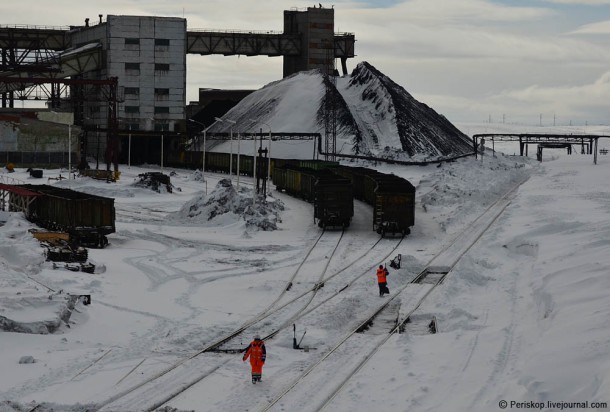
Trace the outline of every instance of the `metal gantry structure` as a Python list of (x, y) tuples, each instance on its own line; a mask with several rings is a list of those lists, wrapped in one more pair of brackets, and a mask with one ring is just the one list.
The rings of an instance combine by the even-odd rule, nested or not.
[(325, 144), (326, 161), (335, 161), (336, 157), (337, 112), (337, 81), (335, 72), (336, 72), (334, 53), (334, 48), (328, 47), (326, 56), (328, 67), (324, 76), (325, 92), (323, 107), (324, 107)]
[(593, 154), (594, 158), (594, 163), (597, 164), (598, 140), (601, 138), (610, 138), (610, 135), (582, 134), (564, 134), (542, 133), (487, 133), (485, 134), (474, 134), (472, 137), (473, 146), (476, 159), (480, 147), (485, 145), (487, 141), (491, 141), (493, 146), (496, 141), (503, 141), (518, 142), (521, 156), (528, 156), (528, 149), (529, 145), (534, 144), (538, 146), (538, 160), (541, 160), (542, 148), (566, 148), (570, 154), (572, 145), (581, 146), (581, 154)]
[[(71, 111), (74, 115), (74, 123), (87, 132), (87, 123), (95, 123), (96, 130), (107, 133), (107, 160), (116, 158), (119, 145), (115, 131), (119, 129), (119, 122), (131, 131), (150, 128), (143, 116), (134, 116), (134, 90), (139, 88), (121, 81), (122, 72), (116, 72), (117, 62), (123, 62), (124, 54), (117, 58), (116, 53), (122, 53), (122, 36), (125, 41), (124, 50), (130, 51), (139, 46), (139, 38), (128, 38), (130, 33), (116, 32), (116, 27), (110, 24), (111, 19), (130, 16), (107, 16), (106, 23), (100, 14), (99, 24), (89, 25), (89, 19), (82, 25), (63, 27), (16, 25), (0, 25), (0, 103), (2, 108), (14, 108), (16, 101), (37, 100), (46, 102), (50, 109), (57, 111)], [(178, 18), (157, 18), (169, 21), (180, 20), (184, 22), (184, 45), (177, 49), (180, 53), (206, 55), (280, 56), (284, 58), (284, 77), (299, 71), (319, 68), (327, 72), (331, 83), (335, 82), (335, 59), (341, 59), (343, 72), (347, 74), (346, 60), (355, 56), (355, 33), (334, 33), (334, 8), (313, 8), (284, 11), (284, 32), (231, 30), (186, 30), (186, 20)], [(327, 137), (326, 153), (335, 153), (336, 139), (335, 93), (327, 93), (325, 130)], [(96, 79), (97, 83), (108, 80), (116, 75), (120, 84), (107, 92), (100, 92), (92, 99), (93, 88), (101, 86), (86, 79)], [(184, 132), (186, 119), (162, 115), (158, 119), (171, 119), (173, 132)], [(155, 36), (154, 47), (169, 48), (169, 31)], [(158, 113), (179, 114), (166, 103), (152, 109), (166, 109)], [(104, 40), (112, 26), (116, 40), (111, 47)], [(139, 62), (125, 60), (125, 70), (139, 70)], [(168, 70), (171, 65), (154, 60), (155, 70)], [(111, 53), (115, 53), (113, 72), (107, 64)], [(155, 84), (155, 93), (162, 93), (168, 86)], [(110, 108), (106, 122), (103, 106), (107, 103)], [(83, 92), (85, 85), (91, 85), (90, 92)], [(89, 104), (93, 100), (106, 100), (98, 104)], [(125, 101), (125, 106), (116, 107)], [(60, 79), (71, 79), (72, 83)], [(184, 106), (185, 102), (174, 103)], [(124, 98), (129, 92), (129, 99)]]

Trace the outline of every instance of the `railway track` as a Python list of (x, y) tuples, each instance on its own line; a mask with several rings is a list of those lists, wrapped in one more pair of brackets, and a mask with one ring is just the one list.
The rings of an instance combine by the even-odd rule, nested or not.
[(131, 208), (124, 205), (119, 206), (121, 207), (116, 206), (115, 209), (116, 216), (120, 219), (117, 220), (128, 223), (138, 223), (161, 222), (166, 220), (167, 212), (156, 210), (144, 209), (140, 206)]
[(393, 335), (403, 330), (410, 318), (427, 298), (442, 282), (459, 261), (501, 215), (510, 202), (517, 189), (524, 181), (523, 180), (485, 210), (470, 226), (460, 233), (446, 246), (429, 261), (425, 268), (410, 282), (402, 288), (355, 328), (341, 338), (320, 357), (289, 383), (266, 404), (259, 410), (264, 412), (274, 410), (303, 410), (303, 405), (308, 405), (307, 410), (317, 411), (330, 409), (332, 402), (358, 372), (364, 368), (373, 357)]
[[(136, 385), (112, 396), (98, 406), (98, 411), (127, 410), (153, 410), (184, 392), (197, 383), (213, 374), (227, 363), (233, 360), (233, 356), (227, 359), (217, 352), (234, 353), (243, 351), (243, 346), (231, 347), (231, 342), (242, 341), (241, 336), (245, 333), (252, 334), (259, 331), (262, 327), (257, 325), (264, 321), (275, 326), (272, 331), (266, 334), (264, 339), (270, 339), (283, 329), (287, 328), (296, 320), (328, 301), (329, 297), (312, 308), (310, 304), (324, 282), (334, 278), (374, 251), (381, 239), (371, 246), (369, 250), (341, 270), (327, 276), (328, 267), (343, 237), (343, 230), (338, 237), (335, 232), (334, 237), (336, 243), (319, 274), (317, 281), (310, 287), (298, 295), (280, 304), (281, 300), (291, 288), (287, 286), (293, 284), (299, 272), (316, 248), (324, 235), (333, 237), (331, 232), (322, 232), (307, 253), (276, 300), (250, 320), (235, 330), (208, 344), (195, 353), (177, 362)], [(294, 310), (296, 303), (300, 307)], [(399, 246), (399, 242), (392, 250)], [(370, 272), (368, 267), (365, 273)]]
[[(371, 246), (365, 254), (361, 256), (339, 271), (330, 275), (322, 280), (325, 282), (344, 272), (361, 260), (366, 260), (367, 255), (372, 254), (378, 258), (374, 258), (375, 263), (366, 263), (363, 269), (358, 269), (358, 275), (348, 281), (348, 283), (333, 292), (314, 305), (309, 304), (313, 300), (313, 296), (307, 300), (308, 304), (302, 306), (293, 317), (282, 321), (279, 327), (263, 337), (263, 340), (268, 340), (276, 336), (279, 332), (292, 326), (293, 322), (305, 316), (318, 309), (339, 295), (356, 282), (362, 279), (363, 276), (370, 276), (371, 270), (379, 264), (378, 253), (377, 249), (382, 240), (381, 238)], [(212, 368), (208, 367), (207, 371), (188, 384), (181, 387), (174, 393), (165, 397), (163, 400), (156, 403), (146, 410), (151, 411), (159, 407), (166, 405), (174, 399), (196, 384), (211, 376), (224, 366), (237, 359), (229, 359), (223, 361), (222, 365)], [(290, 301), (285, 303), (280, 309), (300, 300), (309, 294), (315, 295), (320, 288), (317, 284), (309, 290), (296, 297)], [(404, 238), (400, 238), (391, 249), (389, 253), (385, 254), (381, 260), (382, 261), (390, 257), (402, 242)], [(236, 353), (239, 350), (229, 350), (226, 351)], [(194, 368), (204, 368), (201, 365)], [(383, 248), (387, 247), (383, 244)]]
[[(271, 339), (282, 330), (290, 326), (293, 322), (325, 304), (363, 276), (370, 276), (371, 269), (389, 257), (401, 243), (402, 238), (382, 259), (378, 259), (380, 239), (374, 244), (366, 252), (337, 272), (327, 275), (329, 264), (343, 236), (342, 232), (323, 269), (319, 271), (318, 279), (311, 287), (292, 299), (285, 297), (295, 284), (295, 279), (304, 263), (297, 268), (276, 300), (252, 319), (234, 331), (208, 344), (195, 353), (182, 359), (135, 385), (113, 395), (98, 406), (100, 411), (115, 410), (153, 410), (184, 392), (194, 385), (213, 374), (234, 358), (227, 359), (217, 352), (235, 353), (243, 350), (243, 344), (236, 348), (231, 342), (242, 342), (244, 334), (258, 333), (260, 323), (265, 322), (266, 327), (274, 325), (269, 333), (265, 334), (265, 339)], [(366, 264), (364, 270), (358, 271), (359, 275), (351, 279), (348, 283), (313, 306), (312, 303), (318, 292), (326, 283), (331, 281), (364, 258), (371, 255), (375, 255), (373, 264)], [(323, 232), (302, 261), (305, 262), (324, 234)], [(380, 247), (386, 248), (387, 239)], [(295, 305), (299, 308), (294, 310)]]

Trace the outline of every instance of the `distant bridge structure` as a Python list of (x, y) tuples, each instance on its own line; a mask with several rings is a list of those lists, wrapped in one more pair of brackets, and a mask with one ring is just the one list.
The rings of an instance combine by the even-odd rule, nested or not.
[[(478, 149), (488, 141), (492, 141), (492, 145), (497, 141), (506, 141), (519, 142), (520, 152), (521, 156), (528, 156), (528, 146), (534, 144), (541, 148), (545, 147), (550, 148), (568, 148), (568, 153), (571, 153), (571, 145), (580, 145), (582, 149), (583, 154), (594, 154), (594, 164), (597, 164), (598, 138), (610, 138), (610, 135), (581, 134), (577, 134), (527, 133), (513, 133), (488, 133), (486, 134), (474, 134), (472, 137), (473, 147), (475, 151), (475, 158), (479, 151)], [(539, 148), (538, 155), (538, 160), (541, 160), (541, 151)]]

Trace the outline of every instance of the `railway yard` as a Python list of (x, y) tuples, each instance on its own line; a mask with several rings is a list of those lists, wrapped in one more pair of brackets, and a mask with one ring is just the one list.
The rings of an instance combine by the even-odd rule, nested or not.
[[(257, 198), (249, 223), (217, 205), (236, 211), (252, 207), (252, 179), (242, 175), (239, 188), (226, 185), (226, 174), (206, 173), (207, 185), (196, 171), (167, 169), (176, 190), (156, 192), (133, 184), (147, 168), (124, 168), (118, 183), (107, 183), (85, 178), (55, 182), (62, 187), (115, 199), (116, 232), (108, 235), (108, 247), (89, 250), (89, 258), (105, 271), (91, 274), (54, 269), (44, 259), (41, 246), (17, 233), (32, 224), (4, 213), (0, 236), (13, 239), (19, 253), (1, 252), (8, 273), (0, 305), (8, 306), (7, 293), (18, 288), (31, 294), (90, 293), (91, 305), (76, 304), (71, 318), (56, 333), (45, 335), (2, 333), (0, 366), (6, 368), (29, 354), (36, 362), (13, 366), (12, 382), (0, 380), (0, 403), (9, 410), (122, 411), (156, 410), (163, 407), (201, 411), (232, 410), (429, 410), (455, 403), (457, 410), (482, 410), (504, 394), (496, 381), (509, 374), (508, 359), (520, 361), (513, 348), (525, 342), (518, 334), (524, 309), (515, 296), (526, 290), (519, 282), (536, 283), (513, 276), (520, 266), (528, 274), (542, 245), (522, 234), (502, 239), (502, 227), (510, 221), (523, 229), (532, 223), (520, 220), (518, 211), (536, 201), (534, 194), (523, 198), (522, 191), (540, 194), (542, 167), (531, 159), (492, 156), (477, 160), (468, 158), (440, 165), (417, 166), (377, 165), (379, 172), (398, 175), (416, 186), (415, 221), (408, 236), (381, 236), (372, 229), (373, 208), (361, 200), (354, 201), (352, 222), (345, 228), (321, 228), (315, 223), (313, 205), (272, 188), (268, 199)], [(249, 383), (249, 366), (241, 361), (241, 352), (256, 333), (266, 341), (268, 356), (260, 386)], [(390, 295), (379, 298), (374, 272), (379, 263), (388, 265)], [(563, 189), (562, 176), (575, 176), (569, 166), (550, 171), (556, 186)], [(436, 386), (446, 392), (446, 402), (429, 394)], [(390, 261), (400, 255), (400, 268), (390, 268)], [(261, 230), (271, 222), (278, 230)], [(456, 375), (463, 375), (467, 380), (457, 384)], [(472, 383), (479, 389), (463, 392)], [(444, 367), (448, 375), (437, 374)]]

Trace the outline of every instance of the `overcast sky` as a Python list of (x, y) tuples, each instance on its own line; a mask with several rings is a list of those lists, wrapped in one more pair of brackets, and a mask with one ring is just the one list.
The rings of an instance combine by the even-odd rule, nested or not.
[[(357, 57), (347, 60), (350, 72), (358, 62), (367, 61), (404, 88), (416, 98), (430, 106), (453, 122), (502, 122), (551, 125), (610, 124), (610, 0), (373, 0), (361, 2), (334, 0), (321, 5), (335, 8), (335, 32), (355, 32)], [(101, 2), (54, 0), (51, 8), (46, 0), (0, 2), (0, 24), (18, 24), (60, 26), (83, 24), (86, 17), (96, 22), (99, 14), (151, 15), (185, 17), (189, 29), (283, 30), (283, 10), (311, 7), (319, 2), (292, 1), (200, 0), (107, 0)], [(199, 87), (224, 88), (258, 88), (282, 77), (282, 61), (280, 57), (210, 56), (189, 55), (187, 59), (187, 100), (196, 100)]]

